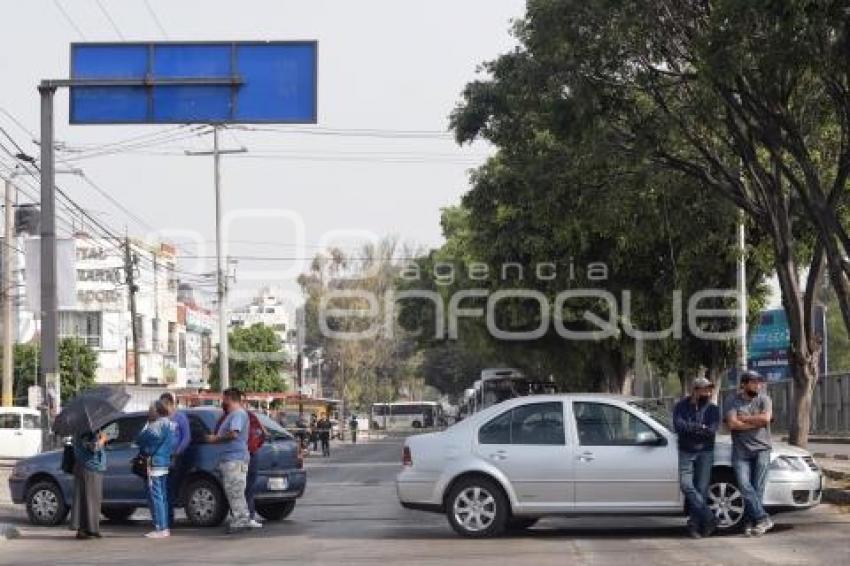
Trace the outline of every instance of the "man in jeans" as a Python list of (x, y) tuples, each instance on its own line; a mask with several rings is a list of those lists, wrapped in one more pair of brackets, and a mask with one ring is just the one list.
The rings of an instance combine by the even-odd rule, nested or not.
[(207, 436), (207, 442), (226, 444), (219, 465), (223, 480), (223, 486), (230, 509), (231, 517), (228, 529), (231, 533), (251, 527), (250, 515), (245, 496), (249, 457), (248, 447), (249, 423), (248, 413), (241, 406), (241, 392), (235, 388), (224, 390), (222, 405), (227, 414), (216, 433)]
[(726, 416), (727, 425), (732, 432), (733, 449), (732, 460), (740, 490), (744, 499), (747, 526), (746, 535), (751, 536), (760, 536), (775, 526), (763, 507), (763, 497), (767, 474), (770, 463), (771, 437), (769, 425), (772, 418), (772, 403), (770, 398), (759, 390), (765, 378), (755, 372), (747, 371), (741, 377), (741, 386), (739, 392), (727, 403)]
[(688, 531), (692, 538), (699, 538), (710, 535), (716, 527), (716, 520), (707, 503), (708, 488), (714, 459), (714, 445), (716, 432), (720, 421), (720, 413), (718, 407), (711, 402), (713, 383), (705, 378), (701, 377), (694, 380), (691, 395), (679, 400), (674, 409), (674, 426), (678, 436), (680, 487), (687, 501), (689, 514)]

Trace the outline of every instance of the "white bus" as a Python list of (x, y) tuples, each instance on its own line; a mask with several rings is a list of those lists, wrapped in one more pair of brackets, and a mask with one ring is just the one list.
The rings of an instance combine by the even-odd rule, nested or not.
[(390, 430), (394, 429), (415, 428), (432, 428), (441, 424), (444, 420), (442, 407), (438, 402), (417, 402), (374, 403), (371, 408), (371, 422), (373, 428)]
[(476, 412), (515, 397), (539, 394), (546, 394), (555, 393), (554, 383), (552, 379), (546, 379), (542, 380), (529, 377), (523, 374), (520, 370), (513, 368), (488, 368), (481, 371), (481, 379), (474, 383), (474, 400), (471, 412)]

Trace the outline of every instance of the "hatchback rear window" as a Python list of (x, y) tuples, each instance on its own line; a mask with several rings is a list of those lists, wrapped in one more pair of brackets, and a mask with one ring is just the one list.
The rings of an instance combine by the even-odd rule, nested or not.
[(21, 414), (10, 414), (0, 414), (0, 429), (20, 429), (21, 425)]

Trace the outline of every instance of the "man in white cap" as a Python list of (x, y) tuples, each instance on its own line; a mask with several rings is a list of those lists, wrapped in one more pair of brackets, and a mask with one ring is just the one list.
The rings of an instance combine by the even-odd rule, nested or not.
[(719, 408), (711, 401), (714, 384), (704, 377), (698, 377), (693, 381), (691, 394), (681, 399), (676, 405), (673, 412), (674, 426), (678, 436), (680, 487), (686, 500), (689, 514), (688, 531), (691, 537), (698, 538), (709, 536), (716, 529), (716, 519), (707, 502), (708, 488), (714, 460), (714, 442), (720, 419)]

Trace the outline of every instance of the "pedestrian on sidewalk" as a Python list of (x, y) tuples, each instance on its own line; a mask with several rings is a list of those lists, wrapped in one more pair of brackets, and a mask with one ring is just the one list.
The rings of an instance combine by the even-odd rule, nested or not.
[(351, 433), (352, 440), (352, 444), (357, 444), (357, 436), (359, 425), (359, 423), (356, 415), (353, 414), (349, 422), (349, 426)]
[(711, 535), (716, 528), (716, 519), (708, 504), (708, 490), (714, 459), (714, 449), (715, 437), (720, 421), (720, 410), (711, 400), (714, 386), (712, 382), (702, 376), (693, 381), (691, 394), (681, 400), (675, 405), (673, 413), (675, 430), (678, 436), (678, 453), (680, 488), (688, 504), (689, 519), (687, 525), (691, 538), (699, 538)]
[(250, 527), (250, 515), (245, 496), (249, 458), (247, 445), (249, 430), (249, 418), (241, 403), (242, 397), (241, 392), (235, 388), (229, 388), (223, 392), (222, 405), (227, 414), (217, 432), (206, 437), (207, 442), (225, 444), (219, 465), (223, 480), (223, 486), (230, 509), (230, 519), (227, 532), (233, 533)]
[(772, 446), (770, 423), (772, 419), (772, 400), (760, 389), (765, 380), (763, 376), (753, 371), (745, 371), (740, 379), (741, 386), (738, 392), (726, 404), (726, 421), (731, 433), (733, 446), (732, 461), (738, 484), (744, 499), (745, 508), (746, 536), (760, 536), (773, 528), (774, 523), (764, 509), (763, 499)]
[(321, 444), (322, 452), (323, 457), (330, 457), (330, 438), (332, 425), (326, 413), (317, 424), (317, 428)]
[(312, 452), (317, 452), (318, 450), (319, 433), (318, 430), (318, 420), (317, 415), (313, 412), (310, 419), (310, 439), (312, 446)]
[(177, 410), (176, 400), (173, 394), (169, 392), (165, 392), (160, 396), (160, 400), (168, 410), (169, 417), (174, 435), (174, 449), (172, 454), (168, 477), (168, 520), (169, 528), (174, 527), (174, 508), (178, 501), (179, 492), (185, 472), (185, 464), (184, 455), (191, 441), (191, 431), (188, 418), (184, 412)]
[(170, 536), (168, 478), (174, 444), (175, 433), (166, 404), (159, 400), (150, 405), (148, 417), (148, 422), (136, 438), (136, 442), (139, 447), (141, 455), (147, 458), (147, 488), (150, 511), (155, 530), (144, 535), (149, 538), (166, 538)]
[(71, 522), (71, 528), (76, 531), (76, 538), (81, 540), (93, 538), (101, 538), (100, 527), (100, 516), (102, 497), (103, 474), (106, 470), (106, 456), (104, 447), (108, 441), (108, 436), (101, 431), (96, 433), (88, 432), (73, 436), (74, 466), (73, 470), (74, 480), (74, 489)]

